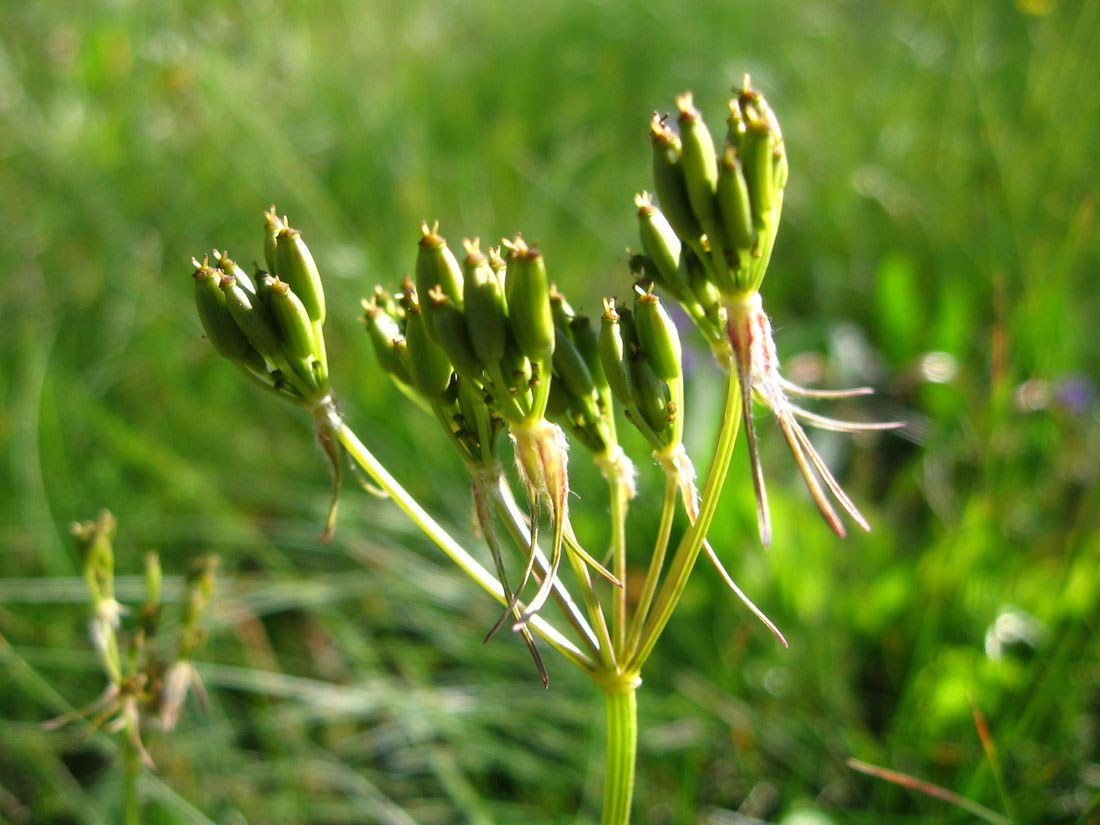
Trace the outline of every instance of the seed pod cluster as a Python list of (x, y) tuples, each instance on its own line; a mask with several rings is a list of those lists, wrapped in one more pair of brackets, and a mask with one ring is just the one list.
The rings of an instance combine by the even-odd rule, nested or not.
[[(543, 255), (519, 235), (484, 253), (477, 238), (463, 241), (464, 255), (461, 262), (453, 255), (437, 224), (422, 224), (414, 280), (407, 278), (396, 299), (379, 286), (372, 297), (363, 301), (366, 330), (381, 367), (406, 391), (440, 412), (470, 460), (495, 454), (495, 437), (504, 422), (519, 425), (540, 420), (546, 413), (558, 419), (598, 455), (609, 449), (610, 394), (599, 356), (598, 336), (587, 316), (576, 313), (559, 290), (550, 284)], [(486, 434), (494, 440), (483, 444)]]
[(651, 121), (654, 189), (659, 207), (645, 191), (636, 197), (642, 245), (647, 258), (646, 275), (680, 302), (710, 340), (718, 340), (722, 332), (706, 321), (711, 312), (707, 302), (694, 286), (691, 259), (712, 290), (729, 297), (757, 291), (765, 273), (777, 229), (787, 175), (787, 160), (778, 121), (762, 95), (751, 87), (747, 78), (730, 102), (725, 141), (718, 149), (689, 91), (676, 98), (678, 133), (657, 113)]
[[(435, 224), (424, 223), (421, 228), (414, 280), (408, 280), (397, 302), (380, 291), (365, 304), (367, 328), (381, 365), (396, 379), (434, 403), (454, 387), (443, 376), (453, 374), (472, 384), (487, 400), (495, 415), (513, 423), (540, 419), (549, 400), (550, 386), (542, 383), (544, 373), (548, 381), (555, 360), (584, 362), (577, 357), (568, 327), (562, 355), (556, 354), (559, 339), (545, 262), (540, 252), (518, 235), (484, 254), (477, 239), (464, 241), (464, 257), (460, 262)], [(569, 381), (580, 378), (580, 369), (568, 369)], [(445, 361), (448, 372), (437, 366)]]
[[(498, 436), (503, 427), (502, 419), (492, 414), (485, 400), (482, 369), (472, 351), (462, 312), (438, 286), (432, 286), (426, 302), (422, 300), (412, 279), (406, 278), (397, 299), (378, 285), (371, 298), (362, 300), (365, 327), (379, 363), (403, 391), (430, 409), (458, 445), (466, 461), (473, 466), (495, 458)], [(428, 317), (435, 320), (437, 335), (429, 334)], [(465, 346), (464, 354), (454, 357), (460, 346)], [(434, 308), (425, 313), (425, 306), (430, 304)], [(456, 369), (456, 360), (464, 364)]]
[(641, 192), (635, 199), (645, 254), (633, 255), (629, 260), (630, 269), (637, 283), (657, 286), (678, 302), (710, 343), (724, 340), (724, 326), (719, 292), (707, 274), (703, 264), (692, 247), (682, 243), (672, 231), (660, 210), (654, 205), (648, 192)]
[(651, 291), (635, 287), (634, 311), (617, 306), (613, 299), (606, 299), (598, 345), (599, 355), (608, 384), (616, 400), (625, 408), (627, 417), (647, 438), (658, 449), (668, 446), (678, 437), (676, 423), (679, 414), (670, 385), (682, 378), (682, 350), (676, 327), (661, 305), (659, 297)]
[(609, 406), (610, 396), (608, 384), (599, 355), (598, 337), (587, 315), (576, 313), (556, 286), (551, 285), (550, 297), (555, 333), (555, 346), (553, 356), (553, 379), (549, 407), (549, 413), (564, 424), (575, 435), (579, 441), (596, 455), (605, 455), (610, 445), (608, 422), (611, 411)]
[(309, 406), (329, 395), (328, 372), (322, 329), (324, 318), (324, 296), (317, 267), (299, 231), (288, 227), (285, 218), (278, 218), (273, 207), (266, 215), (264, 256), (271, 271), (257, 270), (252, 278), (224, 252), (217, 251), (201, 260), (193, 259), (196, 307), (206, 335), (218, 352), (233, 361), (264, 386), (298, 404)]
[(330, 389), (323, 326), (325, 318), (325, 299), (317, 264), (298, 230), (290, 227), (285, 217), (280, 218), (273, 207), (265, 213), (264, 256), (267, 272), (257, 267), (252, 278), (226, 253), (217, 251), (200, 261), (193, 258), (195, 299), (202, 326), (215, 349), (240, 367), (253, 381), (284, 399), (308, 409), (312, 414), (318, 442), (331, 464), (333, 484), (327, 521), (321, 540), (327, 543), (334, 530), (342, 471), (342, 447), (336, 442), (329, 416), (335, 409)]

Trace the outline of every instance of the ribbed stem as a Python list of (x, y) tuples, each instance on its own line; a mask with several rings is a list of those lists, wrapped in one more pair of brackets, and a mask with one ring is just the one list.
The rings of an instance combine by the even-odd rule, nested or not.
[(606, 771), (601, 825), (629, 825), (635, 774), (637, 734), (636, 680), (603, 686), (606, 716)]
[(124, 737), (122, 747), (123, 777), (122, 800), (122, 825), (140, 825), (140, 802), (138, 784), (142, 771), (142, 767), (137, 751), (130, 739), (130, 734), (128, 730)]
[(627, 495), (622, 480), (617, 476), (612, 476), (609, 482), (611, 513), (611, 554), (614, 561), (614, 574), (622, 584), (613, 595), (614, 599), (613, 620), (615, 648), (621, 658), (625, 647), (627, 627), (627, 571), (625, 526), (627, 503)]

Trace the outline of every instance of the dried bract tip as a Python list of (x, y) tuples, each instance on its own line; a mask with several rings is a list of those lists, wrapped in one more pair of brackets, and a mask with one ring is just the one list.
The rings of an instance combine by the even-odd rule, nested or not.
[(427, 221), (421, 221), (421, 230), (422, 236), (418, 243), (422, 246), (439, 246), (446, 242), (439, 234), (439, 220), (434, 220), (430, 227)]
[(667, 116), (663, 116), (655, 111), (650, 122), (650, 135), (653, 143), (663, 146), (670, 146), (678, 148), (679, 140), (677, 136), (666, 123)]
[(619, 317), (615, 307), (616, 303), (614, 298), (605, 297), (603, 300), (604, 312), (602, 317), (607, 320), (612, 321), (618, 321)]
[(732, 98), (728, 101), (729, 113), (729, 117), (728, 122), (732, 125), (742, 123), (743, 119), (740, 103), (738, 98)]
[(506, 263), (502, 255), (500, 245), (494, 247), (490, 247), (488, 251), (489, 265), (496, 272), (503, 272), (506, 268)]
[(479, 237), (471, 239), (463, 239), (462, 243), (466, 254), (465, 264), (469, 265), (476, 264), (486, 260), (485, 254), (481, 252)]
[(284, 220), (279, 217), (274, 204), (272, 204), (269, 210), (264, 212), (265, 224), (265, 229), (278, 232), (286, 227)]
[(508, 250), (508, 257), (513, 258), (526, 257), (539, 254), (533, 248), (529, 246), (522, 237), (521, 233), (517, 232), (513, 239), (502, 239), (502, 246)]
[(693, 121), (701, 119), (701, 112), (694, 106), (692, 91), (685, 91), (676, 97), (676, 104), (677, 108), (680, 113), (680, 120), (682, 124), (685, 121)]

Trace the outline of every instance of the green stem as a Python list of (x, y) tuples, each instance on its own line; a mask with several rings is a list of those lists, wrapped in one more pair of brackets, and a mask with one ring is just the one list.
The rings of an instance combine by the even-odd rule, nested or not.
[(502, 371), (499, 362), (489, 365), (490, 389), (496, 408), (507, 421), (522, 420), (524, 416), (524, 412), (516, 398), (510, 393)]
[(324, 322), (318, 321), (314, 321), (312, 325), (316, 347), (317, 363), (317, 376), (319, 384), (323, 387), (328, 385), (328, 366), (324, 335), (322, 327)]
[(677, 492), (676, 479), (670, 475), (666, 475), (664, 498), (659, 524), (657, 540), (640, 596), (630, 626), (630, 630), (626, 645), (625, 661), (632, 661), (658, 584), (670, 537), (674, 517)]
[(549, 356), (537, 362), (539, 381), (535, 388), (533, 401), (526, 415), (526, 421), (533, 422), (541, 420), (545, 417), (552, 379), (552, 363)]
[(568, 552), (566, 554), (577, 578), (590, 620), (595, 628), (599, 643), (599, 658), (601, 665), (605, 670), (614, 672), (617, 667), (614, 648), (605, 616), (593, 586), (587, 567), (584, 562), (576, 553)]
[(611, 509), (611, 541), (614, 564), (614, 573), (622, 585), (613, 594), (615, 600), (613, 619), (616, 649), (621, 655), (625, 648), (627, 621), (627, 571), (625, 526), (626, 514), (626, 492), (620, 478), (616, 475), (609, 480), (609, 489)]
[(632, 802), (636, 761), (637, 721), (636, 692), (638, 679), (617, 681), (603, 686), (606, 715), (606, 771), (601, 825), (629, 825)]
[(646, 623), (638, 651), (627, 664), (627, 670), (639, 671), (667, 623), (685, 587), (691, 571), (701, 549), (715, 512), (739, 430), (741, 415), (739, 388), (735, 372), (731, 369), (727, 375), (726, 386), (726, 401), (719, 435), (701, 498), (699, 516), (696, 522), (687, 529), (681, 539), (671, 565), (669, 574), (659, 593), (653, 612)]
[(129, 730), (123, 737), (122, 751), (123, 771), (122, 806), (122, 825), (140, 825), (140, 801), (138, 789), (139, 780), (142, 772), (142, 766), (136, 750), (130, 739)]
[[(328, 419), (330, 426), (351, 457), (390, 497), (418, 528), (436, 544), (440, 549), (480, 586), (504, 606), (508, 603), (500, 582), (449, 535), (412, 497), (373, 455), (344, 422), (330, 398), (326, 398), (319, 406)], [(531, 619), (530, 626), (564, 656), (585, 670), (594, 671), (597, 664), (544, 619), (536, 616)]]

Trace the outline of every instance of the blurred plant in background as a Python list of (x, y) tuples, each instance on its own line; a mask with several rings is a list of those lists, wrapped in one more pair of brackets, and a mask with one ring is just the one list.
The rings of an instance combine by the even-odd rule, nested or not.
[[(1100, 440), (1096, 210), (1100, 102), (1088, 89), (1100, 72), (1100, 3), (908, 2), (877, 7), (783, 0), (768, 4), (529, 4), (503, 15), (491, 4), (261, 3), (216, 4), (8, 3), (0, 12), (0, 280), (0, 483), (8, 506), (0, 512), (0, 814), (14, 822), (110, 822), (118, 791), (110, 745), (73, 727), (43, 733), (39, 722), (98, 696), (102, 669), (86, 640), (86, 590), (66, 527), (94, 502), (109, 503), (133, 546), (157, 548), (167, 572), (213, 546), (224, 559), (200, 669), (212, 703), (201, 724), (180, 724), (168, 754), (147, 740), (159, 770), (142, 781), (150, 817), (201, 823), (187, 799), (219, 823), (362, 821), (368, 810), (392, 821), (530, 821), (533, 810), (593, 811), (601, 768), (574, 746), (598, 738), (603, 714), (581, 673), (552, 667), (553, 691), (543, 692), (522, 645), (479, 643), (499, 613), (434, 560), (385, 500), (346, 495), (332, 547), (317, 545), (329, 477), (292, 406), (269, 404), (210, 355), (178, 274), (198, 237), (250, 249), (258, 204), (309, 217), (310, 246), (324, 251), (328, 303), (347, 307), (361, 297), (364, 272), (403, 272), (424, 215), (492, 239), (533, 228), (572, 307), (595, 320), (637, 219), (622, 204), (650, 181), (638, 115), (686, 88), (713, 102), (747, 69), (780, 113), (794, 170), (765, 292), (785, 377), (805, 386), (877, 386), (876, 398), (829, 403), (836, 417), (907, 421), (906, 438), (813, 434), (815, 447), (876, 530), (838, 541), (817, 519), (782, 438), (760, 437), (774, 531), (771, 551), (760, 553), (750, 478), (732, 473), (709, 533), (725, 567), (786, 632), (791, 654), (749, 622), (714, 575), (693, 576), (646, 669), (636, 815), (650, 821), (729, 821), (737, 814), (776, 822), (810, 812), (835, 822), (959, 821), (945, 804), (852, 774), (849, 756), (927, 779), (1003, 812), (967, 694), (986, 717), (1017, 822), (1087, 823), (1096, 791), (1097, 589)], [(376, 427), (363, 435), (443, 524), (466, 525), (469, 503), (468, 474), (442, 430), (425, 432), (401, 394), (379, 374), (340, 388), (343, 403)], [(684, 445), (696, 457), (714, 440), (718, 382), (689, 384)], [(325, 327), (331, 373), (348, 376), (363, 330), (333, 314)], [(656, 531), (664, 477), (641, 473), (632, 517), (641, 533)], [(581, 501), (604, 495), (606, 480), (576, 453), (569, 474)], [(606, 515), (590, 523), (572, 506), (575, 531), (605, 548)], [(141, 577), (116, 576), (117, 599), (131, 605), (144, 599)], [(712, 360), (707, 347), (683, 335), (688, 374)], [(431, 480), (417, 481), (407, 455), (439, 454)], [(631, 426), (617, 434), (630, 456), (650, 450)], [(1011, 616), (1042, 632), (1013, 634)], [(182, 591), (165, 575), (166, 603)], [(662, 302), (683, 330), (676, 302)]]
[(185, 699), (191, 688), (205, 701), (206, 695), (193, 661), (206, 639), (206, 632), (199, 620), (213, 593), (216, 556), (195, 558), (187, 578), (183, 613), (168, 639), (161, 629), (161, 603), (162, 575), (158, 554), (148, 553), (145, 558), (145, 579), (146, 597), (140, 611), (138, 626), (120, 642), (121, 617), (131, 612), (115, 599), (113, 541), (117, 524), (111, 514), (104, 510), (95, 522), (74, 523), (72, 527), (82, 558), (92, 609), (89, 633), (109, 683), (100, 696), (88, 706), (64, 714), (43, 725), (48, 731), (83, 718), (87, 722), (89, 735), (101, 726), (110, 733), (121, 733), (122, 785), (120, 820), (125, 825), (136, 825), (142, 821), (139, 782), (142, 769), (157, 770), (142, 740), (142, 722), (155, 719), (162, 731), (171, 731), (175, 726)]

